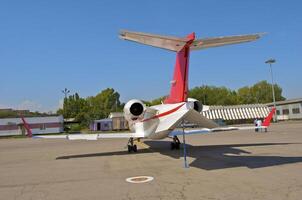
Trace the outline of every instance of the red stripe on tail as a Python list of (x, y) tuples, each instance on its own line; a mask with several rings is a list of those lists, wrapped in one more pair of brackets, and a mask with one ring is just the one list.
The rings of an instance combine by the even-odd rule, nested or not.
[(178, 52), (177, 53), (173, 79), (171, 83), (171, 88), (169, 97), (165, 99), (164, 103), (168, 104), (171, 103), (177, 103), (184, 102), (187, 100), (188, 92), (188, 76), (189, 62), (190, 46), (195, 39), (195, 34), (194, 32), (185, 37), (187, 38), (187, 42), (185, 46)]

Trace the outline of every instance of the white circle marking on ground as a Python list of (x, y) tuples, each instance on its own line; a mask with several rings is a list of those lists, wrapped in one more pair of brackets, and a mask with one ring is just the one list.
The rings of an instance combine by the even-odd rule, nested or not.
[(147, 176), (138, 176), (136, 177), (130, 177), (126, 179), (127, 182), (132, 183), (144, 183), (149, 182), (155, 179), (153, 178), (155, 177)]

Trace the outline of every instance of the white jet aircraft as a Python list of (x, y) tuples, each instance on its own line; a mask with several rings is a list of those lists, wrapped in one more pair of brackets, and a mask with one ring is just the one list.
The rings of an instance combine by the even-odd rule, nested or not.
[[(146, 138), (151, 139), (162, 139), (168, 137), (174, 138), (171, 144), (172, 149), (179, 149), (180, 143), (177, 135), (183, 135), (184, 149), (185, 151), (185, 135), (221, 131), (255, 129), (255, 126), (241, 127), (220, 127), (213, 121), (205, 117), (200, 113), (203, 109), (202, 104), (195, 99), (188, 98), (188, 79), (189, 55), (191, 50), (195, 50), (253, 41), (259, 38), (263, 34), (254, 34), (211, 38), (199, 39), (195, 39), (195, 32), (183, 38), (142, 33), (138, 32), (120, 31), (120, 38), (168, 50), (174, 51), (177, 53), (173, 79), (171, 82), (171, 90), (169, 95), (162, 104), (149, 107), (145, 106), (142, 101), (135, 99), (128, 101), (124, 108), (124, 114), (126, 119), (129, 123), (131, 133), (103, 134), (80, 134), (58, 135), (49, 135), (33, 136), (36, 138), (62, 138), (70, 140), (94, 140), (106, 138), (129, 138), (128, 147), (128, 152), (137, 151), (137, 147), (133, 141)], [(196, 124), (203, 128), (191, 130), (174, 130), (184, 121)], [(270, 121), (276, 109), (273, 109), (263, 123), (261, 128), (266, 128), (270, 125)]]

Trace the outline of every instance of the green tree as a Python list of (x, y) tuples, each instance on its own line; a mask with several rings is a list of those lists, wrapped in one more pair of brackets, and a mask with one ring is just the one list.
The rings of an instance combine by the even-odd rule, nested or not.
[(162, 96), (164, 97), (160, 97), (151, 101), (150, 104), (151, 105), (157, 105), (162, 104), (162, 101), (163, 103), (166, 98), (166, 96)]
[(233, 105), (237, 104), (237, 95), (236, 91), (233, 91), (225, 87), (221, 87), (209, 86), (202, 85), (204, 86), (192, 88), (189, 92), (189, 97), (194, 98), (207, 105)]
[[(231, 105), (244, 104), (267, 103), (272, 102), (272, 92), (271, 85), (266, 81), (261, 81), (249, 87), (247, 86), (238, 89), (237, 91), (229, 89), (225, 87), (221, 87), (211, 86), (204, 85), (199, 87), (195, 87), (189, 90), (189, 97), (194, 98), (206, 105)], [(275, 84), (274, 86), (276, 101), (285, 100), (285, 99), (282, 95), (282, 89), (279, 85)], [(165, 97), (161, 97), (147, 103), (151, 105), (159, 104), (163, 101)]]
[(110, 112), (121, 111), (122, 111), (123, 108), (121, 103), (119, 99), (120, 96), (118, 92), (117, 92), (112, 88), (108, 88), (102, 91), (94, 97), (91, 97), (87, 98), (88, 103), (91, 108), (91, 110), (90, 110), (93, 117), (94, 118), (104, 118), (108, 116)]
[[(270, 84), (266, 81), (261, 81), (257, 83), (250, 87), (246, 86), (242, 88), (238, 89), (238, 95), (239, 103), (242, 104), (261, 103), (267, 103), (272, 102), (272, 89), (271, 84)], [(282, 96), (282, 89), (279, 85), (275, 84), (274, 85), (275, 97), (276, 101), (286, 100), (284, 99), (286, 98)]]
[(252, 92), (251, 88), (248, 87), (248, 86), (244, 86), (246, 87), (243, 87), (239, 89), (238, 90), (238, 103), (241, 104), (251, 104), (255, 102), (256, 102), (255, 98)]
[(92, 120), (104, 118), (108, 117), (109, 113), (115, 111), (122, 111), (124, 104), (121, 104), (119, 98), (120, 96), (118, 92), (111, 88), (107, 88), (95, 96), (85, 98), (81, 98), (78, 93), (71, 95), (64, 99), (63, 109), (59, 109), (56, 114), (63, 114), (64, 118), (73, 118), (80, 123), (82, 127), (87, 127)]

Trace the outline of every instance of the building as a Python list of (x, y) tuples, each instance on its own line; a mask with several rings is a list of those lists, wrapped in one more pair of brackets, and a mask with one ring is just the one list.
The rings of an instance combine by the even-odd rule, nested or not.
[(0, 112), (13, 112), (13, 109), (9, 108), (0, 108)]
[[(29, 126), (32, 132), (32, 134), (42, 134), (55, 133), (59, 133), (63, 132), (63, 127), (64, 125), (63, 120), (63, 116), (49, 116), (47, 117), (26, 117), (24, 118), (26, 122)], [(20, 135), (24, 135), (26, 134), (26, 130), (22, 121), (21, 118), (3, 118), (1, 119), (0, 120), (0, 136)]]
[(128, 121), (125, 119), (124, 114), (123, 112), (112, 112), (111, 114), (110, 112), (109, 118), (112, 119), (112, 130), (124, 130), (129, 128), (128, 125)]
[(232, 120), (239, 120), (258, 119), (262, 119), (266, 117), (270, 111), (268, 106), (267, 106), (263, 104), (248, 104), (246, 105), (223, 106), (209, 106), (208, 110), (202, 111), (202, 115), (208, 118), (208, 119), (217, 120), (221, 120), (225, 121)]
[(120, 130), (124, 130), (128, 129), (128, 123), (124, 116), (125, 115), (121, 112), (113, 112), (109, 114), (108, 118), (103, 119), (99, 120), (94, 120), (90, 125), (90, 130), (95, 131), (103, 131)]
[(112, 119), (108, 118), (104, 119), (98, 120), (94, 120), (90, 125), (90, 130), (93, 131), (108, 131), (112, 130)]
[[(278, 101), (276, 102), (276, 106), (277, 120), (291, 120), (302, 119), (302, 98), (297, 98), (299, 99), (294, 99), (282, 101)], [(274, 103), (270, 103), (266, 105), (269, 107), (273, 107), (274, 105)]]

